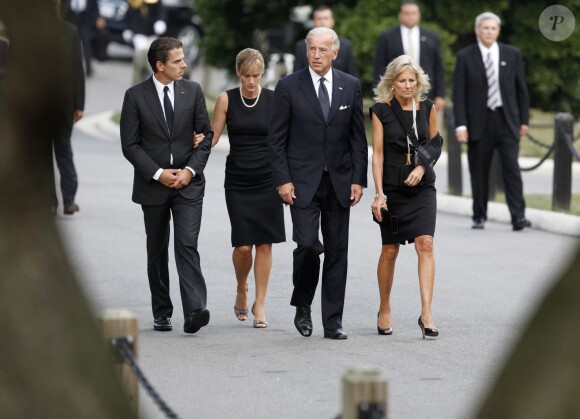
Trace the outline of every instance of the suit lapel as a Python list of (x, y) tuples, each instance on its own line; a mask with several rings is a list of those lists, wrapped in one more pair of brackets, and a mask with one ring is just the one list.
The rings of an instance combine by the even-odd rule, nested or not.
[(419, 63), (417, 64), (424, 66), (426, 62), (426, 56), (425, 56), (427, 48), (426, 46), (427, 44), (427, 38), (422, 28), (419, 28)]
[(173, 136), (175, 139), (175, 133), (178, 132), (177, 129), (181, 120), (182, 120), (182, 115), (184, 111), (184, 105), (186, 97), (185, 92), (182, 81), (174, 81), (174, 109)]
[(168, 139), (170, 139), (167, 125), (161, 105), (159, 97), (153, 81), (151, 77), (144, 85), (145, 88), (144, 91), (145, 100), (153, 113), (160, 126), (162, 130), (165, 134)]
[(486, 85), (487, 87), (487, 75), (485, 69), (485, 67), (482, 56), (481, 51), (478, 44), (476, 43), (473, 47), (471, 53), (472, 53), (473, 61), (476, 65), (478, 68), (481, 74)]
[(329, 113), (328, 123), (330, 123), (339, 107), (341, 102), (344, 87), (343, 85), (343, 81), (338, 72), (332, 69), (333, 77), (333, 83), (332, 96), (331, 107)]
[(302, 74), (300, 76), (300, 87), (305, 97), (310, 104), (313, 108), (318, 116), (324, 121), (325, 119), (323, 115), (319, 100), (314, 87), (308, 66), (302, 70)]

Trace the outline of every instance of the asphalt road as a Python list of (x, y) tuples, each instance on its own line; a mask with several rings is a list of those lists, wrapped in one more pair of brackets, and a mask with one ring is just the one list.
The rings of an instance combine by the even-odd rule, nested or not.
[[(378, 307), (376, 265), (380, 249), (380, 234), (370, 215), (371, 192), (367, 190), (360, 205), (351, 211), (349, 266), (344, 325), (350, 336), (346, 341), (323, 340), (318, 293), (313, 306), (314, 334), (310, 339), (299, 336), (293, 325), (294, 310), (289, 304), (292, 287), (292, 241), (274, 246), (274, 258), (267, 303), (268, 330), (253, 329), (250, 321), (240, 322), (234, 317), (235, 280), (231, 259), (230, 230), (223, 190), (225, 150), (214, 150), (206, 169), (207, 186), (199, 245), (203, 270), (208, 288), (208, 308), (211, 312), (210, 324), (195, 335), (184, 335), (176, 272), (171, 254), (172, 297), (175, 305), (174, 331), (165, 333), (153, 332), (146, 269), (145, 237), (141, 209), (131, 201), (132, 168), (122, 155), (118, 141), (105, 141), (74, 131), (73, 143), (80, 184), (77, 200), (82, 210), (70, 218), (59, 214), (56, 220), (70, 254), (70, 261), (96, 313), (107, 308), (127, 308), (139, 316), (140, 365), (165, 400), (183, 418), (332, 418), (341, 412), (341, 377), (348, 367), (377, 368), (388, 380), (388, 418), (469, 418), (542, 295), (552, 285), (578, 243), (578, 239), (534, 229), (513, 233), (509, 225), (490, 222), (484, 231), (471, 231), (468, 217), (438, 214), (435, 244), (437, 268), (433, 313), (441, 338), (423, 341), (416, 321), (420, 311), (416, 256), (413, 246), (401, 247), (392, 298), (394, 335), (387, 337), (376, 334), (376, 314)], [(129, 82), (129, 69), (124, 62), (96, 66), (96, 75), (88, 81), (87, 113), (120, 108), (122, 95)], [(161, 419), (162, 415), (145, 394), (140, 394), (141, 417)], [(289, 210), (285, 209), (287, 238), (292, 237)], [(255, 290), (250, 278), (250, 294)]]

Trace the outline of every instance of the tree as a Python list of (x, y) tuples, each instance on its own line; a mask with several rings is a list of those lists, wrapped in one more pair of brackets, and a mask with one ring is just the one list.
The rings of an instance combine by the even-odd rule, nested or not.
[(56, 14), (54, 1), (32, 0), (25, 9), (15, 0), (6, 0), (0, 14), (11, 42), (4, 93), (0, 100), (0, 229), (0, 317), (2, 321), (0, 353), (0, 409), (3, 418), (126, 418), (132, 416), (127, 399), (107, 357), (92, 314), (69, 266), (50, 211), (52, 192), (52, 137), (56, 127), (55, 120), (60, 97), (57, 85), (59, 59), (65, 54), (55, 33)]

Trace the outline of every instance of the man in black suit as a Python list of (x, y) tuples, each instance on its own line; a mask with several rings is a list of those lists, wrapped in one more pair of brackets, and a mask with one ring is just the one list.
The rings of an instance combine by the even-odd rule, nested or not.
[(61, 16), (67, 21), (75, 25), (79, 33), (82, 42), (86, 73), (89, 77), (93, 73), (91, 59), (93, 54), (92, 43), (95, 36), (96, 30), (103, 30), (106, 25), (104, 18), (100, 16), (97, 0), (63, 0), (61, 3)]
[[(58, 120), (58, 130), (54, 138), (52, 138), (55, 158), (60, 175), (60, 184), (63, 203), (63, 211), (65, 215), (72, 215), (80, 210), (75, 201), (78, 185), (77, 171), (74, 164), (71, 140), (73, 125), (83, 117), (85, 96), (85, 79), (83, 66), (81, 40), (75, 27), (71, 24), (62, 20), (58, 16), (58, 0), (54, 1), (57, 7), (55, 17), (58, 21), (58, 32), (56, 36), (60, 44), (57, 50), (61, 55), (55, 58), (55, 63), (60, 67), (59, 77), (51, 82), (57, 84), (60, 96), (55, 103), (56, 109), (61, 116)], [(58, 205), (58, 200), (56, 194), (56, 189), (52, 189), (53, 199), (52, 208), (54, 214)]]
[[(295, 326), (302, 336), (312, 335), (311, 306), (318, 282), (320, 265), (319, 255), (324, 252), (324, 263), (322, 277), (322, 319), (325, 337), (346, 340), (347, 336), (342, 327), (342, 319), (347, 272), (348, 239), (350, 207), (356, 205), (361, 199), (366, 182), (368, 155), (363, 116), (361, 87), (358, 79), (331, 67), (339, 49), (339, 38), (331, 28), (313, 28), (306, 38), (309, 66), (280, 80), (275, 91), (269, 125), (269, 148), (272, 161), (274, 181), (282, 200), (290, 206), (293, 225), (293, 239), (297, 244), (294, 254), (293, 274), (294, 290), (290, 304), (296, 307)], [(319, 240), (319, 227), (321, 227), (324, 245)]]
[[(170, 231), (170, 220), (173, 215), (175, 255), (185, 322), (183, 330), (187, 333), (195, 333), (209, 322), (209, 312), (206, 308), (207, 293), (205, 281), (201, 271), (199, 254), (197, 250), (205, 185), (204, 169), (211, 151), (212, 133), (204, 96), (198, 83), (182, 79), (186, 66), (181, 42), (174, 38), (162, 37), (152, 43), (147, 54), (150, 65), (154, 73), (152, 77), (132, 87), (125, 93), (120, 122), (121, 138), (123, 154), (134, 167), (133, 201), (142, 206), (147, 237), (147, 263), (155, 330), (164, 331), (172, 329), (171, 320), (173, 309), (169, 291), (168, 250)], [(194, 150), (192, 141), (195, 133), (203, 133), (206, 137)]]
[(445, 74), (439, 35), (431, 30), (419, 27), (421, 16), (418, 4), (414, 1), (404, 1), (401, 5), (398, 17), (401, 25), (384, 31), (380, 35), (376, 45), (374, 69), (374, 80), (378, 82), (386, 67), (392, 60), (403, 54), (409, 55), (415, 62), (419, 64), (428, 75), (431, 83), (431, 89), (428, 94), (429, 98), (433, 100), (437, 111), (442, 114), (445, 102)]
[(475, 24), (475, 32), (479, 42), (458, 51), (453, 84), (453, 96), (456, 132), (456, 137), (459, 142), (468, 144), (468, 159), (470, 171), (473, 200), (473, 229), (483, 229), (487, 216), (487, 208), (489, 189), (489, 172), (494, 150), (498, 150), (501, 162), (506, 199), (511, 215), (513, 230), (521, 230), (532, 225), (525, 217), (525, 205), (521, 175), (518, 163), (519, 145), (519, 137), (527, 134), (529, 117), (529, 100), (522, 54), (518, 49), (512, 46), (496, 42), (500, 33), (500, 18), (493, 13), (485, 12), (476, 17)]
[[(354, 55), (352, 42), (348, 38), (339, 37), (340, 45), (340, 49), (337, 56), (332, 65), (333, 68), (344, 72), (358, 78), (359, 74)], [(335, 23), (332, 11), (329, 6), (322, 5), (315, 8), (312, 14), (313, 27), (325, 27), (333, 29)], [(305, 40), (296, 41), (295, 50), (294, 72), (302, 69), (308, 67), (308, 61), (306, 51), (306, 44)]]

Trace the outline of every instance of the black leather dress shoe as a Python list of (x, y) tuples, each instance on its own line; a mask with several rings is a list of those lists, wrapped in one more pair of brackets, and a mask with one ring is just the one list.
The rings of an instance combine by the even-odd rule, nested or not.
[(324, 338), (329, 338), (335, 340), (342, 340), (347, 339), (347, 335), (345, 331), (341, 328), (340, 328), (332, 330), (333, 329), (324, 329)]
[(170, 318), (166, 317), (158, 317), (154, 319), (154, 330), (159, 331), (170, 331), (172, 330), (172, 326)]
[(485, 220), (480, 218), (478, 219), (473, 219), (472, 228), (473, 229), (484, 229), (485, 225)]
[(525, 218), (520, 218), (522, 219), (517, 219), (513, 224), (513, 231), (519, 231), (524, 229), (525, 228), (530, 228), (532, 225), (532, 223), (528, 220)]
[(63, 210), (63, 213), (66, 215), (72, 215), (76, 212), (78, 212), (80, 211), (80, 207), (76, 204), (70, 204), (72, 205), (65, 206)]
[(184, 326), (184, 333), (195, 333), (205, 326), (209, 323), (210, 313), (206, 308), (200, 309), (188, 314), (185, 319)]
[(308, 337), (312, 335), (313, 326), (311, 316), (311, 311), (309, 307), (296, 307), (296, 313), (294, 321), (295, 326), (299, 333), (303, 336)]

